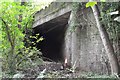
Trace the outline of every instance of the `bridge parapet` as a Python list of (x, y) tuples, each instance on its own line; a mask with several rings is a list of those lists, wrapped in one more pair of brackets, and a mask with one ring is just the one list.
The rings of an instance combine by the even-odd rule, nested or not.
[(71, 11), (71, 5), (70, 7), (71, 3), (69, 2), (59, 2), (61, 3), (57, 2), (52, 2), (54, 3), (51, 3), (49, 7), (46, 7), (46, 8), (39, 11), (35, 14), (35, 20), (33, 26), (34, 29), (35, 27), (40, 25), (53, 19), (62, 15)]

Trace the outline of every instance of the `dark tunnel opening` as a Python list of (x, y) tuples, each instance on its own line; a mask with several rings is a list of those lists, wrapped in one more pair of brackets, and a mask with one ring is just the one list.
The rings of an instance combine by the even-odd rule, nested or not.
[[(55, 25), (54, 23), (54, 27), (53, 24), (52, 25), (53, 27), (47, 28), (41, 27), (43, 28), (38, 27), (40, 28), (35, 28), (34, 30), (35, 34), (39, 33), (41, 37), (42, 36), (44, 39), (44, 40), (38, 43), (37, 44), (36, 46), (42, 53), (43, 58), (44, 56), (43, 61), (45, 57), (45, 60), (49, 59), (57, 62), (65, 60), (64, 59), (63, 49), (64, 39), (65, 33), (67, 26), (66, 28), (66, 24), (59, 24), (58, 26), (57, 22)], [(46, 25), (49, 26), (50, 26), (50, 24)]]
[(38, 43), (37, 43), (36, 47), (39, 49), (41, 49), (40, 51), (42, 52), (42, 56), (57, 62), (59, 61), (61, 61), (59, 62), (64, 61), (64, 55), (65, 57), (64, 52), (64, 43), (65, 33), (67, 29), (68, 21), (69, 17), (71, 12), (67, 12), (69, 13), (66, 13), (49, 21), (37, 26), (34, 28), (33, 27), (34, 33), (35, 34), (39, 33), (44, 39), (44, 40)]

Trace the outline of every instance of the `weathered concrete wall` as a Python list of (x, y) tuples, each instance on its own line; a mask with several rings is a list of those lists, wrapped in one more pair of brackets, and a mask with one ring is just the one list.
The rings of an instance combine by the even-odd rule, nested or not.
[[(54, 4), (44, 10), (42, 10), (35, 15), (35, 23), (33, 24), (33, 28), (37, 27), (36, 31), (41, 31), (42, 33), (43, 34), (48, 35), (50, 34), (47, 34), (48, 31), (52, 31), (54, 27), (56, 28), (55, 30), (61, 29), (62, 30), (60, 27), (64, 26), (62, 27), (64, 28), (65, 24), (67, 27), (64, 29), (66, 30), (63, 46), (60, 52), (61, 52), (62, 55), (64, 52), (64, 58), (65, 56), (68, 60), (68, 63), (76, 68), (79, 68), (82, 72), (82, 70), (85, 71), (98, 73), (103, 74), (107, 74), (110, 72), (108, 58), (106, 55), (99, 33), (97, 29), (94, 17), (92, 12), (91, 9), (84, 9), (79, 7), (75, 9), (78, 11), (73, 11), (73, 9), (72, 5), (68, 5), (68, 7), (67, 4), (72, 4), (70, 3), (64, 3), (67, 6), (65, 6), (61, 8), (61, 6), (63, 6), (63, 3), (58, 3), (54, 3)], [(50, 35), (50, 39), (51, 38), (53, 38), (52, 36), (56, 33), (54, 33)], [(69, 15), (69, 13), (70, 14), (70, 18)], [(72, 12), (70, 11), (72, 10)], [(69, 17), (69, 21), (68, 19)], [(68, 25), (67, 23), (68, 21)], [(61, 30), (60, 32), (62, 32)], [(51, 43), (50, 41), (49, 43)], [(52, 46), (54, 46), (53, 44)], [(48, 54), (47, 52), (46, 54)], [(71, 15), (70, 13), (71, 12)]]
[(70, 22), (74, 20), (78, 20), (80, 21), (76, 21), (80, 24), (78, 25), (77, 26), (74, 31), (71, 31), (71, 23), (69, 23), (68, 29), (67, 29), (65, 37), (64, 51), (65, 51), (64, 53), (67, 58), (68, 58), (69, 64), (73, 66), (74, 64), (75, 66), (75, 67), (80, 69), (84, 71), (93, 72), (101, 74), (108, 74), (109, 70), (110, 66), (109, 65), (108, 58), (105, 53), (104, 47), (101, 41), (99, 33), (97, 29), (94, 17), (92, 11), (89, 9), (85, 9), (85, 10), (77, 12), (77, 16), (76, 18), (78, 19), (75, 19), (75, 17), (73, 13), (71, 13), (69, 21)]
[(41, 25), (47, 22), (60, 16), (66, 14), (64, 13), (69, 13), (71, 10), (71, 6), (70, 8), (71, 3), (57, 2), (53, 2), (50, 6), (46, 8), (41, 10), (35, 14), (35, 19), (34, 23), (32, 27), (34, 28), (39, 25)]

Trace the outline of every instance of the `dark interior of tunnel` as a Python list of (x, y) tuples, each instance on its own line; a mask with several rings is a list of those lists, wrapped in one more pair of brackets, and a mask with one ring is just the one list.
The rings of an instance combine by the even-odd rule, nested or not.
[[(42, 56), (45, 57), (42, 59), (48, 60), (46, 59), (51, 60), (52, 60), (56, 62), (63, 61), (64, 60), (64, 56), (62, 55), (64, 55), (62, 51), (63, 47), (64, 41), (65, 32), (67, 27), (66, 28), (66, 24), (62, 24), (62, 23), (58, 25), (58, 23), (54, 23), (56, 24), (48, 24), (42, 27), (35, 28), (34, 30), (35, 34), (38, 34), (39, 32), (40, 36), (41, 36), (45, 39), (44, 40), (38, 43), (37, 43), (36, 47), (42, 52)], [(47, 26), (53, 26), (48, 28), (46, 28), (44, 27)]]
[(34, 35), (39, 33), (41, 37), (42, 36), (44, 39), (44, 40), (39, 42), (39, 44), (38, 42), (36, 46), (42, 53), (43, 58), (44, 56), (43, 60), (45, 58), (53, 60), (51, 61), (56, 61), (56, 62), (60, 61), (64, 61), (64, 51), (63, 53), (64, 46), (63, 48), (64, 44), (65, 32), (66, 32), (68, 21), (70, 14), (70, 12), (66, 13), (65, 14), (50, 20), (50, 21), (44, 23), (35, 27), (36, 28), (33, 28)]

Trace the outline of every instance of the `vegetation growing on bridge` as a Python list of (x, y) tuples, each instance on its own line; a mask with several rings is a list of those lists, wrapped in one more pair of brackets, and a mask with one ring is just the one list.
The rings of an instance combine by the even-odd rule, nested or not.
[[(35, 69), (32, 67), (39, 66), (41, 63), (42, 65), (43, 60), (37, 55), (42, 55), (42, 54), (39, 49), (36, 48), (36, 44), (39, 42), (44, 40), (44, 38), (39, 36), (41, 35), (40, 34), (32, 35), (32, 29), (31, 27), (33, 23), (34, 19), (34, 15), (36, 12), (37, 11), (41, 9), (41, 6), (46, 5), (44, 4), (36, 5), (36, 4), (29, 2), (1, 2), (0, 5), (2, 6), (0, 10), (0, 18), (2, 25), (1, 27), (0, 25), (0, 53), (2, 53), (2, 57), (1, 55), (0, 57), (2, 60), (3, 77), (13, 77), (13, 74), (15, 79), (16, 76), (14, 74), (19, 73), (18, 74), (18, 75), (23, 76), (25, 76), (18, 72), (16, 72), (21, 70), (25, 72), (25, 71), (27, 68), (31, 68), (28, 72), (31, 71), (31, 72), (30, 76), (32, 74), (32, 70), (31, 69), (36, 70), (36, 71), (33, 71), (34, 77), (39, 76), (40, 78), (47, 77), (51, 78), (52, 77), (59, 77), (59, 74), (61, 78), (62, 77), (61, 74), (65, 74), (65, 72), (49, 72), (48, 74), (44, 75), (46, 69), (42, 69), (44, 70), (41, 72), (37, 72), (40, 70), (36, 68)], [(119, 22), (115, 21), (114, 18), (116, 18), (116, 15), (108, 15), (113, 11), (119, 10), (118, 9), (119, 5), (120, 7), (119, 3), (110, 3), (112, 4), (106, 3), (99, 3), (99, 8), (101, 16), (100, 18), (101, 20), (101, 24), (104, 24), (105, 28), (110, 36), (110, 39), (113, 44), (114, 45), (109, 44), (112, 46), (113, 46), (115, 55), (117, 55), (113, 60), (118, 60), (120, 55), (120, 29), (119, 25), (120, 26)], [(75, 18), (80, 19), (77, 17), (75, 17), (77, 12), (76, 10), (79, 10), (77, 5), (79, 5), (79, 7), (86, 6), (84, 5), (80, 5), (80, 3), (73, 3), (73, 9), (74, 18), (77, 19)], [(74, 19), (71, 23), (72, 28), (70, 28), (74, 31), (79, 24), (79, 22), (75, 22), (75, 20)], [(73, 72), (76, 76), (76, 74), (72, 68), (67, 68), (65, 71), (71, 75)], [(91, 73), (87, 75), (87, 77), (91, 77), (93, 75), (97, 76), (96, 75), (96, 74)], [(111, 63), (112, 68), (114, 67), (115, 69), (115, 66)], [(60, 9), (65, 7), (64, 5), (64, 3)], [(57, 67), (65, 67), (58, 64), (59, 66)], [(34, 72), (35, 72), (39, 75), (34, 74)], [(81, 77), (86, 77), (86, 75), (82, 74), (85, 75)], [(35, 42), (31, 41), (33, 40), (37, 41)], [(110, 70), (113, 70), (113, 74), (115, 71), (112, 69)], [(59, 10), (55, 10), (54, 13), (57, 11)], [(87, 3), (87, 7), (89, 6)], [(116, 66), (119, 65), (118, 63)], [(62, 69), (63, 71), (63, 68), (59, 68)], [(118, 67), (117, 67), (118, 69), (120, 68)], [(55, 70), (57, 70), (56, 67)], [(118, 71), (115, 72), (118, 73)]]

